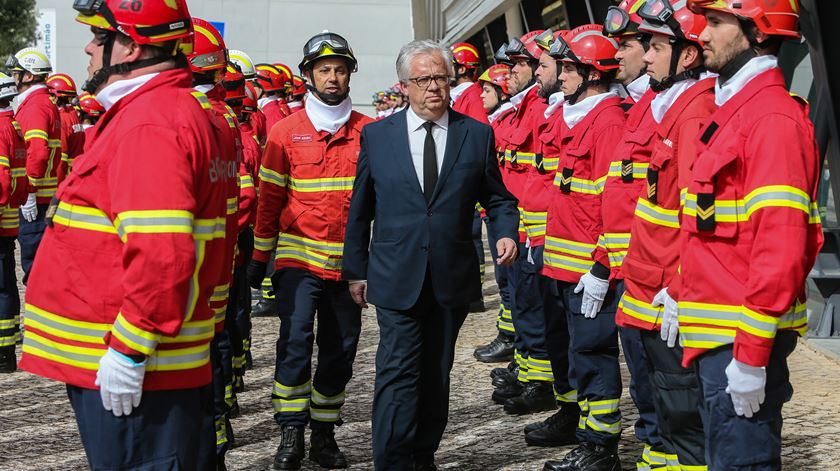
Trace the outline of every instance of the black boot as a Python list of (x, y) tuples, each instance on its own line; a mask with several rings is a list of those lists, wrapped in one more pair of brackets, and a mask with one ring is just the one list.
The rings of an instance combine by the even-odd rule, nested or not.
[(276, 299), (262, 299), (255, 305), (252, 308), (251, 317), (272, 317), (277, 316), (279, 312), (277, 303)]
[(474, 356), (479, 362), (490, 363), (510, 361), (513, 359), (514, 349), (514, 342), (513, 337), (500, 333), (488, 344), (478, 348), (474, 351)]
[(526, 384), (525, 388), (519, 396), (509, 399), (504, 404), (504, 409), (508, 414), (519, 415), (528, 414), (555, 409), (557, 406), (554, 396), (552, 383), (544, 381), (533, 381)]
[(492, 394), (492, 400), (498, 404), (503, 404), (510, 399), (519, 396), (523, 391), (525, 387), (522, 382), (514, 381), (514, 382), (507, 384), (495, 389)]
[(576, 444), (578, 443), (576, 433), (580, 416), (580, 410), (576, 403), (566, 403), (561, 406), (560, 410), (543, 421), (526, 426), (525, 431), (525, 440), (528, 445), (537, 446), (553, 447)]
[(245, 355), (246, 361), (245, 359), (245, 364), (244, 369), (247, 371), (253, 369), (253, 360), (252, 355), (250, 350), (246, 350)]
[(0, 348), (0, 373), (11, 373), (16, 371), (16, 365), (15, 346), (11, 346), (5, 347)]
[(310, 437), (310, 448), (309, 459), (314, 462), (318, 463), (321, 467), (332, 469), (343, 468), (347, 468), (348, 464), (345, 456), (340, 450), (335, 440), (334, 431), (330, 429), (312, 429)]
[(580, 446), (569, 452), (563, 460), (557, 461), (549, 461), (544, 464), (543, 471), (621, 471), (621, 466), (619, 456), (617, 450), (617, 445), (600, 445), (584, 442)]
[(293, 470), (299, 470), (301, 467), (301, 461), (305, 455), (304, 444), (304, 429), (302, 426), (298, 427), (294, 426), (283, 426), (282, 432), (281, 442), (277, 449), (273, 465), (273, 469), (278, 471)]
[(491, 370), (490, 374), (494, 387), (498, 387), (510, 381), (508, 380), (513, 380), (517, 379), (519, 371), (517, 363), (513, 360), (505, 367), (495, 368)]

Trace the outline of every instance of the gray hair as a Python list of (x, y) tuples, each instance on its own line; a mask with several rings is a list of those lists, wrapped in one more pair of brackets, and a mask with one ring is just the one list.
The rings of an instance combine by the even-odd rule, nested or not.
[(408, 43), (401, 48), (396, 63), (396, 70), (400, 82), (406, 82), (410, 77), (410, 67), (412, 62), (417, 56), (436, 53), (440, 54), (446, 64), (448, 75), (454, 76), (453, 56), (449, 48), (437, 41), (428, 40), (416, 40)]

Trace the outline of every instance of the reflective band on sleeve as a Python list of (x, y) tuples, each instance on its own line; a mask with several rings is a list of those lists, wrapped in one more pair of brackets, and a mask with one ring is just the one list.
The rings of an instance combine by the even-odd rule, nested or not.
[(115, 235), (118, 233), (113, 223), (104, 212), (97, 208), (74, 205), (61, 201), (58, 206), (52, 223), (74, 228), (106, 233)]
[(661, 323), (662, 307), (657, 308), (648, 303), (636, 299), (630, 296), (625, 292), (620, 301), (619, 308), (627, 315), (646, 322), (656, 325)]
[(115, 320), (114, 324), (111, 331), (112, 335), (126, 345), (133, 349), (146, 355), (151, 355), (157, 347), (160, 338), (159, 334), (145, 331), (133, 325), (126, 320), (120, 312)]
[(254, 187), (254, 183), (253, 178), (249, 175), (240, 175), (240, 188), (244, 189), (248, 188), (252, 188)]
[(311, 179), (299, 179), (293, 177), (289, 178), (289, 188), (294, 191), (299, 192), (311, 192), (334, 191), (352, 191), (355, 176), (350, 177), (321, 178)]
[(261, 181), (266, 181), (281, 187), (286, 187), (289, 179), (288, 175), (279, 173), (263, 166), (260, 166), (259, 173), (259, 177)]
[(194, 222), (194, 226), (192, 229), (194, 239), (204, 241), (225, 238), (226, 222), (225, 218), (217, 218), (213, 219), (196, 219)]
[(49, 142), (48, 134), (45, 130), (33, 129), (32, 130), (26, 131), (24, 135), (24, 140), (28, 141), (35, 138), (42, 139)]
[(273, 251), (277, 244), (277, 238), (261, 238), (254, 236), (254, 248), (259, 251), (268, 252)]
[(657, 225), (675, 229), (680, 228), (679, 210), (669, 210), (653, 204), (644, 197), (639, 197), (634, 214), (635, 216)]
[(114, 221), (114, 225), (123, 241), (126, 241), (128, 234), (140, 233), (147, 234), (179, 233), (188, 234), (193, 233), (193, 213), (183, 210), (133, 210), (119, 213)]
[(8, 157), (4, 156), (0, 156), (0, 166), (9, 167), (10, 167), (10, 162)]
[(809, 195), (803, 191), (792, 186), (782, 185), (773, 185), (758, 188), (749, 193), (744, 199), (744, 205), (746, 209), (746, 214), (748, 218), (757, 210), (767, 207), (787, 207), (800, 210), (810, 217), (810, 212), (811, 200)]

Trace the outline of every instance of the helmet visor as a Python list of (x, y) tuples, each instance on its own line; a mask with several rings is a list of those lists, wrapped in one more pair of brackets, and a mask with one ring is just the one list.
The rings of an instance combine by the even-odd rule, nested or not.
[(225, 51), (216, 51), (211, 53), (197, 55), (190, 57), (189, 61), (192, 66), (198, 69), (204, 70), (219, 69), (226, 67), (226, 56)]
[(673, 34), (680, 38), (684, 38), (679, 22), (674, 17), (675, 9), (669, 0), (647, 0), (643, 6), (638, 11), (639, 16), (656, 27), (657, 26), (665, 26), (670, 29)]
[(545, 31), (534, 37), (534, 41), (544, 50), (549, 50), (554, 41), (554, 35), (551, 29), (546, 29)]
[(19, 63), (17, 59), (14, 55), (10, 55), (7, 59), (4, 66), (6, 70), (10, 72), (15, 71), (19, 71), (23, 70)]
[(91, 16), (96, 15), (101, 7), (105, 0), (74, 0), (73, 9), (83, 15), (87, 16)]
[(497, 63), (508, 63), (510, 60), (507, 54), (507, 49), (505, 43), (495, 52), (494, 58)]
[(553, 57), (558, 60), (562, 60), (566, 59), (575, 62), (581, 62), (577, 57), (572, 51), (569, 45), (562, 37), (558, 37), (549, 50), (549, 55)]
[(604, 24), (604, 33), (613, 36), (621, 36), (627, 31), (630, 21), (630, 17), (627, 12), (620, 8), (615, 6), (609, 6)]
[(328, 48), (336, 54), (353, 57), (353, 53), (348, 43), (340, 36), (330, 33), (324, 33), (315, 36), (308, 41), (304, 47), (304, 61), (308, 62), (320, 56)]
[(517, 38), (512, 38), (506, 48), (506, 54), (509, 58), (515, 56), (523, 56), (528, 55), (525, 45)]

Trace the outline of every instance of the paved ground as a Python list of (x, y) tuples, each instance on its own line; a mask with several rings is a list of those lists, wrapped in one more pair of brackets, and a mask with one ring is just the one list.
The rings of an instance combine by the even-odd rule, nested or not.
[[(508, 416), (490, 400), (489, 372), (493, 365), (477, 363), (471, 355), (474, 348), (494, 336), (493, 314), (499, 305), (493, 282), (485, 285), (488, 313), (469, 315), (460, 336), (453, 376), (449, 427), (436, 459), (443, 470), (540, 470), (545, 460), (562, 456), (568, 449), (543, 449), (525, 447), (521, 431), (524, 425), (545, 415), (516, 418)], [(73, 470), (86, 468), (86, 462), (63, 386), (20, 372), (0, 378), (0, 470)], [(796, 394), (785, 410), (783, 463), (786, 470), (840, 470), (840, 364), (802, 343), (790, 360)], [(273, 372), (274, 344), (278, 323), (277, 319), (255, 318), (254, 347), (255, 368), (246, 375), (247, 391), (239, 396), (243, 415), (233, 421), (238, 445), (228, 456), (228, 468), (232, 470), (268, 470), (278, 441), (277, 428), (272, 419), (269, 391)], [(374, 361), (378, 332), (373, 310), (364, 312), (364, 326), (357, 359), (355, 376), (348, 387), (348, 401), (344, 411), (345, 423), (336, 433), (352, 465), (351, 469), (372, 470), (370, 443), (370, 415)], [(621, 447), (624, 470), (632, 470), (641, 446), (633, 438), (632, 427), (635, 412), (626, 391), (621, 404), (626, 417)], [(322, 469), (313, 465), (307, 469)]]

